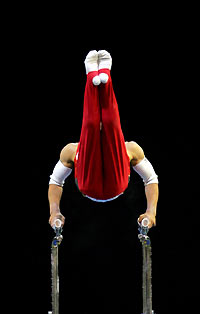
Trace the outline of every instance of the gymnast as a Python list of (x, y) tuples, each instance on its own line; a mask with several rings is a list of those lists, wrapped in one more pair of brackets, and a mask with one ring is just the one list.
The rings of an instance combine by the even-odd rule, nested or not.
[(156, 224), (156, 216), (158, 197), (158, 178), (152, 165), (145, 156), (142, 148), (135, 141), (125, 142), (121, 126), (118, 106), (113, 88), (110, 70), (112, 65), (112, 59), (110, 54), (105, 50), (98, 51), (94, 50), (88, 53), (85, 60), (85, 65), (87, 77), (84, 96), (83, 116), (81, 133), (79, 143), (68, 143), (62, 150), (60, 154), (60, 158), (53, 171), (50, 177), (48, 195), (50, 210), (50, 216), (49, 223), (53, 227), (55, 219), (60, 219), (64, 226), (65, 219), (60, 210), (60, 201), (62, 196), (63, 186), (66, 179), (71, 173), (74, 167), (75, 181), (77, 186), (82, 195), (94, 202), (108, 202), (120, 197), (128, 187), (130, 176), (130, 166), (140, 175), (143, 180), (145, 188), (145, 192), (147, 203), (147, 208), (145, 213), (139, 216), (139, 223), (145, 218), (149, 218), (149, 229)]

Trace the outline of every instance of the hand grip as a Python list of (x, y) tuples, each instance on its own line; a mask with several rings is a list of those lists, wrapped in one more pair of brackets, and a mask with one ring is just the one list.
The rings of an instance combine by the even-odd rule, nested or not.
[(53, 224), (53, 225), (54, 230), (56, 227), (57, 229), (61, 228), (62, 222), (60, 219), (56, 219)]
[(141, 226), (147, 228), (149, 224), (150, 223), (148, 218), (144, 218), (141, 223)]

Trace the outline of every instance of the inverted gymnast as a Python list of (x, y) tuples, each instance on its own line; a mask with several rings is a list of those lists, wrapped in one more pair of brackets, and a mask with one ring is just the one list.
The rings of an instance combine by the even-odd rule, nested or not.
[(66, 145), (62, 150), (60, 154), (60, 159), (56, 165), (50, 178), (48, 195), (50, 207), (50, 217), (49, 222), (52, 227), (55, 219), (60, 219), (64, 226), (65, 219), (60, 210), (60, 202), (62, 195), (63, 187), (65, 180), (71, 173), (74, 167), (75, 179), (76, 185), (81, 193), (92, 201), (99, 202), (106, 202), (111, 201), (119, 197), (125, 191), (128, 186), (130, 174), (130, 165), (140, 175), (144, 182), (147, 202), (147, 208), (145, 213), (139, 216), (139, 222), (148, 217), (150, 224), (150, 228), (156, 224), (156, 214), (158, 198), (158, 178), (151, 164), (144, 155), (143, 149), (135, 142), (125, 142), (121, 127), (117, 101), (113, 89), (110, 71), (112, 64), (112, 59), (110, 54), (104, 50), (98, 51), (94, 50), (89, 52), (85, 60), (87, 78), (84, 97), (83, 118), (80, 139), (79, 143), (71, 143)]

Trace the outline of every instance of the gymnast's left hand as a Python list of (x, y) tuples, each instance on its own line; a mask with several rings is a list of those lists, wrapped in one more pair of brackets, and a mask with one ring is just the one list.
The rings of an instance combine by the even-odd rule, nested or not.
[(149, 220), (149, 224), (148, 227), (151, 228), (154, 226), (156, 226), (156, 216), (152, 213), (147, 212), (139, 216), (138, 221), (139, 222), (140, 222), (145, 218), (147, 218)]
[(53, 229), (54, 225), (54, 223), (56, 219), (62, 220), (61, 221), (62, 224), (61, 225), (63, 228), (65, 221), (65, 217), (59, 212), (55, 213), (57, 212), (53, 213), (52, 213), (49, 219), (49, 223)]

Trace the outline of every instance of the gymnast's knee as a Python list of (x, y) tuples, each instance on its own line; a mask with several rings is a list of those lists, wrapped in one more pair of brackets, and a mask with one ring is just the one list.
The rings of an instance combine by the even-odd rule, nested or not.
[(100, 120), (98, 119), (86, 119), (88, 120), (83, 123), (84, 128), (85, 128), (91, 131), (94, 131), (100, 128)]
[(110, 115), (111, 116), (104, 117), (104, 119), (102, 119), (102, 121), (103, 127), (108, 128), (114, 130), (121, 130), (121, 125), (119, 120)]

